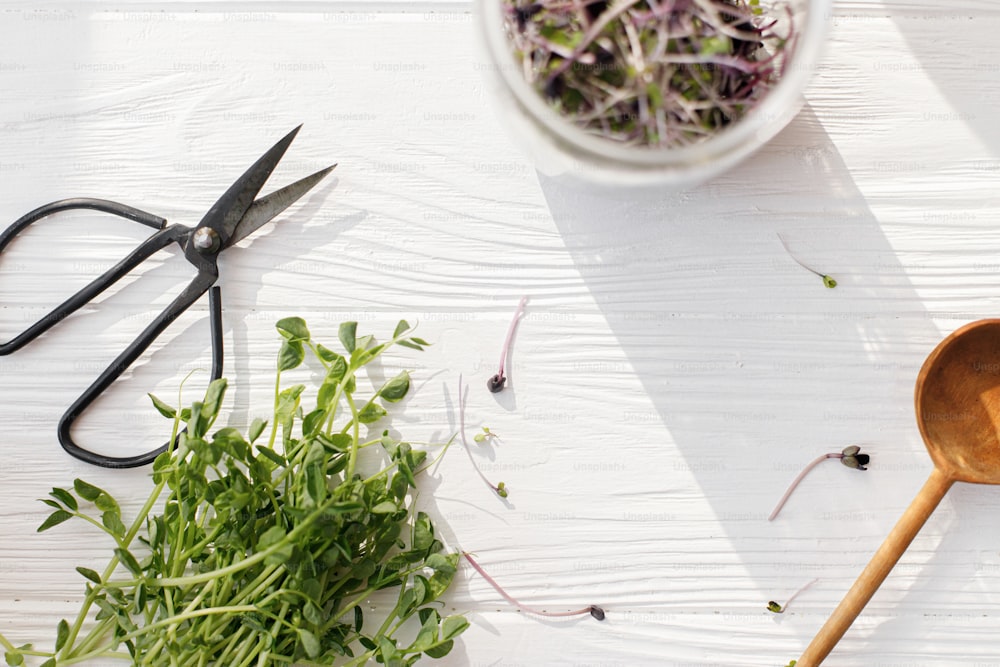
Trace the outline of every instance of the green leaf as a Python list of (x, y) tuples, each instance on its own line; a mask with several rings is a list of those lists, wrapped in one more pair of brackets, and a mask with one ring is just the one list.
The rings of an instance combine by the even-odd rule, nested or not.
[(120, 561), (135, 577), (142, 577), (143, 574), (141, 566), (133, 554), (128, 550), (120, 548), (117, 548), (113, 551)]
[(325, 422), (327, 415), (327, 410), (321, 407), (312, 411), (303, 418), (302, 425), (302, 432), (304, 437), (311, 437), (316, 435), (320, 430)]
[(103, 490), (80, 479), (74, 479), (74, 488), (78, 496), (88, 501), (93, 502), (103, 493)]
[(97, 508), (104, 512), (109, 512), (107, 511), (115, 512), (120, 514), (120, 509), (118, 503), (111, 495), (106, 492), (101, 492), (93, 502)]
[(330, 365), (327, 371), (326, 378), (327, 381), (333, 383), (339, 383), (342, 381), (348, 370), (348, 362), (342, 355), (337, 355), (330, 361)]
[(363, 625), (363, 612), (360, 606), (355, 606), (353, 611), (354, 613), (354, 631), (360, 633)]
[(317, 658), (320, 654), (321, 649), (320, 644), (316, 637), (312, 633), (307, 630), (302, 628), (298, 628), (297, 631), (304, 650), (309, 658), (313, 659)]
[(271, 546), (280, 542), (286, 537), (286, 531), (280, 526), (276, 525), (267, 530), (259, 537), (258, 544), (258, 551), (263, 551)]
[(407, 371), (403, 371), (387, 382), (386, 382), (378, 392), (383, 399), (390, 402), (397, 402), (403, 398), (408, 392), (410, 385), (410, 377)]
[(94, 583), (98, 584), (102, 583), (100, 575), (94, 570), (83, 567), (76, 567), (76, 571), (78, 572), (87, 579)]
[(307, 326), (305, 320), (300, 317), (290, 317), (279, 320), (276, 324), (276, 328), (281, 336), (290, 341), (308, 341), (311, 337)]
[(423, 512), (418, 512), (413, 528), (412, 548), (419, 551), (423, 551), (429, 548), (434, 542), (434, 530), (429, 516)]
[(263, 456), (280, 467), (284, 467), (287, 463), (286, 459), (271, 448), (260, 444), (257, 448), (259, 454)]
[(57, 663), (55, 658), (49, 658), (41, 663), (38, 667), (57, 667)]
[(127, 530), (126, 526), (122, 522), (119, 513), (112, 511), (107, 511), (102, 514), (102, 523), (109, 532), (116, 537), (120, 538), (124, 536)]
[(442, 625), (442, 639), (449, 640), (455, 638), (467, 629), (470, 625), (465, 617), (458, 615), (453, 615), (445, 618)]
[(389, 501), (382, 501), (370, 509), (371, 513), (376, 514), (390, 514), (396, 512), (399, 508), (396, 503)]
[(218, 413), (227, 388), (227, 380), (224, 378), (220, 378), (210, 383), (205, 395), (201, 410), (202, 417), (210, 421), (216, 417)]
[(148, 392), (148, 395), (152, 402), (155, 408), (160, 414), (169, 419), (176, 419), (176, 410), (154, 395)]
[(50, 495), (60, 501), (65, 507), (71, 511), (78, 511), (78, 505), (75, 497), (67, 490), (60, 488), (53, 488)]
[(42, 532), (62, 523), (73, 517), (72, 514), (64, 510), (57, 510), (50, 515), (41, 525), (37, 530), (37, 532)]
[(316, 353), (320, 360), (327, 364), (340, 355), (321, 344), (317, 344), (315, 348)]
[(438, 636), (438, 626), (437, 619), (429, 616), (422, 625), (414, 641), (407, 650), (419, 653), (424, 651), (431, 647), (437, 642)]
[(357, 322), (350, 321), (342, 323), (339, 328), (339, 338), (346, 351), (350, 353), (354, 352), (356, 345), (356, 338)]
[(57, 632), (55, 646), (55, 651), (60, 651), (65, 644), (68, 638), (70, 630), (69, 623), (64, 619), (59, 621), (57, 628)]
[(257, 440), (267, 425), (268, 421), (260, 418), (255, 418), (250, 425), (248, 434), (250, 443), (252, 443)]
[(392, 337), (397, 338), (407, 331), (411, 329), (411, 327), (405, 319), (401, 319), (398, 323), (395, 329)]
[(17, 652), (5, 652), (4, 654), (5, 660), (8, 665), (12, 667), (19, 667), (24, 664), (24, 657), (21, 653)]
[(367, 403), (358, 414), (358, 423), (367, 424), (376, 422), (386, 415), (387, 413), (385, 409), (379, 405), (374, 403)]
[(429, 657), (436, 659), (444, 657), (451, 651), (454, 645), (454, 640), (449, 640), (440, 644), (425, 651), (425, 654)]
[(317, 463), (312, 463), (306, 467), (307, 484), (306, 486), (308, 495), (313, 502), (318, 505), (325, 499), (327, 490), (326, 482), (326, 478), (320, 467)]
[(279, 352), (277, 366), (278, 371), (284, 371), (296, 368), (303, 362), (305, 355), (304, 348), (301, 342), (297, 341), (286, 341), (283, 342)]

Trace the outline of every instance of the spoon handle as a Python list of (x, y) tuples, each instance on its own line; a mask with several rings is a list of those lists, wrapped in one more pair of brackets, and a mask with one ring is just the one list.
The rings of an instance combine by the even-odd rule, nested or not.
[(872, 597), (953, 483), (952, 478), (935, 468), (927, 481), (846, 595), (796, 663), (797, 667), (816, 667), (822, 663)]

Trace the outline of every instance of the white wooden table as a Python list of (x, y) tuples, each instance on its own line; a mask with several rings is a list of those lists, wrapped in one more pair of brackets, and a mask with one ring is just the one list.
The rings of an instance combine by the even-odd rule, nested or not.
[[(469, 429), (488, 426), (504, 438), (483, 470), (512, 489), (508, 508), (483, 487), (463, 454), (451, 452), (422, 500), (453, 547), (477, 552), (481, 563), (526, 603), (555, 608), (601, 603), (608, 619), (553, 622), (517, 613), (467, 567), (447, 598), (447, 608), (468, 613), (472, 625), (444, 666), (776, 666), (799, 655), (932, 470), (914, 421), (911, 389), (922, 360), (943, 336), (967, 321), (996, 315), (1000, 304), (1000, 123), (1000, 9), (987, 0), (952, 3), (858, 0), (837, 6), (826, 57), (799, 117), (765, 149), (730, 174), (685, 194), (596, 194), (539, 176), (501, 130), (484, 92), (470, 8), (465, 2), (383, 3), (237, 2), (0, 2), (0, 219), (11, 221), (39, 204), (69, 196), (106, 197), (191, 224), (256, 156), (295, 124), (306, 124), (271, 182), (279, 186), (336, 160), (338, 177), (221, 262), (230, 422), (239, 427), (269, 410), (277, 318), (301, 314), (319, 339), (335, 340), (338, 322), (355, 318), (366, 331), (387, 335), (401, 316), (417, 322), (433, 349), (394, 360), (413, 369), (418, 390), (392, 422), (409, 439), (445, 439), (456, 430), (455, 398), (459, 373), (470, 383)], [(171, 250), (158, 255), (136, 277), (14, 355), (0, 358), (0, 630), (15, 640), (51, 644), (57, 620), (73, 612), (83, 590), (74, 566), (104, 564), (110, 547), (80, 523), (35, 534), (47, 510), (36, 499), (79, 476), (112, 490), (133, 511), (148, 492), (148, 470), (98, 470), (67, 457), (56, 443), (55, 424), (64, 410), (191, 276), (187, 264)], [(827, 664), (846, 667), (1000, 665), (1000, 489), (956, 485)], [(129, 251), (148, 232), (138, 225), (80, 212), (42, 222), (0, 257), (0, 334), (5, 340)], [(178, 322), (147, 357), (79, 422), (78, 440), (119, 454), (162, 442), (167, 432), (144, 393), (173, 396), (185, 372), (209, 365), (207, 311), (204, 302)], [(810, 475), (775, 522), (765, 518), (795, 472), (818, 454), (856, 442), (874, 457), (865, 474), (828, 462)], [(514, 345), (510, 389), (497, 397), (486, 391), (510, 316), (522, 294), (531, 298)], [(784, 253), (779, 232), (802, 260), (840, 281), (831, 291)], [(781, 616), (764, 609), (817, 579)]]

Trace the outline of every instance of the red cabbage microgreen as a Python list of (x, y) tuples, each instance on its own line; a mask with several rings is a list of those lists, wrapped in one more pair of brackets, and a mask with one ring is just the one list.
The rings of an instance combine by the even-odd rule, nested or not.
[(628, 145), (673, 148), (701, 141), (749, 113), (782, 76), (795, 40), (791, 9), (781, 2), (768, 11), (786, 14), (784, 25), (775, 16), (765, 16), (759, 0), (504, 0), (505, 28), (526, 80), (555, 110), (589, 133)]
[(490, 576), (468, 552), (463, 552), (463, 556), (470, 565), (508, 602), (520, 610), (535, 615), (549, 617), (568, 617), (579, 616), (588, 614), (602, 622), (605, 618), (605, 611), (600, 606), (592, 605), (575, 610), (558, 612), (539, 609), (523, 604), (507, 593), (494, 578)]
[(487, 382), (487, 386), (490, 392), (497, 393), (503, 390), (506, 382), (505, 367), (506, 362), (517, 325), (524, 311), (528, 297), (524, 296), (520, 301), (508, 328), (505, 340), (500, 354), (499, 369), (497, 373), (489, 378)]
[(813, 579), (804, 585), (789, 597), (783, 606), (775, 601), (769, 601), (767, 605), (767, 610), (773, 613), (780, 614), (785, 612), (793, 600), (819, 580), (817, 579)]
[(811, 462), (797, 475), (769, 516), (768, 521), (774, 520), (797, 486), (813, 468), (828, 459), (840, 459), (844, 466), (862, 471), (866, 470), (870, 459), (869, 455), (860, 453), (860, 447), (852, 445), (847, 447), (838, 453), (828, 453), (820, 456)]
[(837, 287), (837, 281), (829, 275), (820, 272), (808, 266), (795, 256), (782, 236), (778, 233), (778, 237), (782, 244), (787, 254), (798, 264), (803, 268), (821, 278), (825, 287), (831, 289)]

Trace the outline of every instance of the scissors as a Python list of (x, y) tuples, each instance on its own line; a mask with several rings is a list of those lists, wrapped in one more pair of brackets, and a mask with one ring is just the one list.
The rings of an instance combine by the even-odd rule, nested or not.
[(68, 409), (59, 422), (57, 431), (60, 445), (72, 456), (95, 465), (110, 468), (131, 468), (148, 464), (167, 448), (170, 443), (143, 454), (124, 457), (112, 457), (90, 451), (76, 444), (71, 437), (71, 427), (76, 418), (131, 365), (168, 326), (208, 291), (212, 345), (212, 381), (222, 375), (223, 355), (220, 288), (215, 284), (219, 276), (217, 261), (220, 253), (253, 233), (307, 193), (335, 168), (335, 164), (260, 198), (256, 197), (300, 129), (301, 124), (275, 144), (229, 187), (195, 227), (167, 223), (166, 219), (123, 204), (101, 199), (85, 198), (64, 199), (36, 208), (16, 221), (0, 235), (0, 254), (21, 231), (34, 222), (58, 212), (75, 209), (90, 209), (108, 213), (145, 225), (157, 230), (126, 257), (10, 341), (0, 344), (0, 355), (10, 354), (32, 341), (110, 287), (158, 251), (176, 242), (197, 273), (187, 287), (157, 316)]

